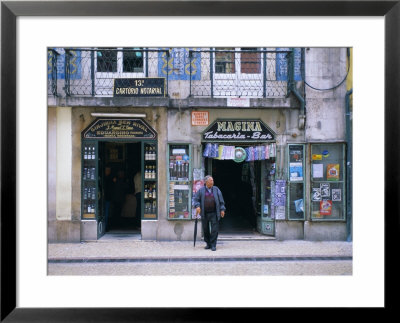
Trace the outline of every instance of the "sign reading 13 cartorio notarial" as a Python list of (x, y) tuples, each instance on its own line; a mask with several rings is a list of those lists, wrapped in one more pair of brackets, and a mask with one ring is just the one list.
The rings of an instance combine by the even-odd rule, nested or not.
[(114, 89), (113, 93), (114, 97), (165, 97), (165, 78), (130, 78), (128, 79), (114, 79)]

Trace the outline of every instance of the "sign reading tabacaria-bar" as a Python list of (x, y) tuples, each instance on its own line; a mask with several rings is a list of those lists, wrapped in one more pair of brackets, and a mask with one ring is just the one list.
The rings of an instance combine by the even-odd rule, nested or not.
[(89, 127), (84, 130), (83, 134), (83, 138), (99, 139), (104, 138), (127, 139), (133, 139), (131, 138), (140, 139), (142, 138), (147, 139), (156, 139), (157, 133), (148, 125), (141, 119), (113, 119), (99, 118), (92, 123)]
[(203, 132), (203, 141), (232, 141), (243, 142), (266, 141), (275, 141), (275, 134), (271, 129), (260, 120), (256, 119), (252, 120), (244, 119), (218, 119)]
[(165, 78), (130, 78), (128, 79), (114, 79), (114, 89), (113, 93), (114, 97), (165, 97)]

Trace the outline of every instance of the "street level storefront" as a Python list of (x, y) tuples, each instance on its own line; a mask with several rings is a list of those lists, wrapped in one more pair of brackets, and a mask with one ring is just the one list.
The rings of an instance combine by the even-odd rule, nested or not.
[[(328, 49), (320, 51), (288, 50), (264, 51), (249, 49), (178, 51), (170, 58), (182, 68), (179, 75), (169, 73), (168, 50), (110, 49), (67, 50), (64, 57), (65, 75), (54, 74), (49, 82), (54, 98), (49, 101), (48, 154), (49, 176), (49, 241), (84, 241), (101, 239), (108, 234), (139, 235), (142, 240), (193, 240), (194, 219), (193, 196), (204, 183), (204, 175), (212, 175), (226, 202), (226, 215), (220, 222), (220, 233), (267, 235), (280, 240), (296, 239), (317, 240), (347, 240), (351, 223), (350, 177), (351, 169), (348, 127), (343, 116), (346, 105), (344, 88), (321, 93), (304, 89), (303, 58), (308, 57), (310, 64), (322, 57), (330, 59), (317, 64), (322, 71), (331, 71), (324, 66), (335, 66), (340, 57), (345, 58), (345, 51)], [(70, 70), (71, 61), (79, 63), (76, 69)], [(55, 95), (61, 89), (65, 90), (64, 96)], [(203, 234), (199, 229), (197, 239)]]

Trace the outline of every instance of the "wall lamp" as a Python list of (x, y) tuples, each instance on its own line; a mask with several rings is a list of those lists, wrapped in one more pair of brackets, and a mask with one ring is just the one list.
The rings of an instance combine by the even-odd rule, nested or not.
[(96, 117), (127, 117), (142, 118), (146, 118), (147, 116), (146, 114), (132, 113), (91, 113), (91, 116)]

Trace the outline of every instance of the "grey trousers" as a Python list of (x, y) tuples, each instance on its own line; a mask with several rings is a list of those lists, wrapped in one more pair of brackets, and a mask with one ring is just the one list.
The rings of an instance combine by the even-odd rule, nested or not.
[[(205, 213), (204, 217), (202, 219), (202, 225), (204, 236), (204, 240), (206, 244), (212, 247), (216, 247), (217, 239), (218, 238), (219, 224), (218, 218), (216, 212), (211, 212), (213, 213)], [(211, 229), (210, 231), (210, 227), (211, 225)]]

